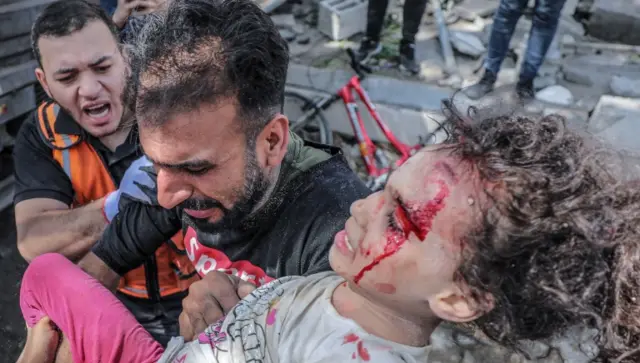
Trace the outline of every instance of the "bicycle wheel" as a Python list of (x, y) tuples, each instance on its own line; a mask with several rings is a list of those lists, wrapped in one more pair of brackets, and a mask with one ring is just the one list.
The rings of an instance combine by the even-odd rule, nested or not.
[(289, 118), (291, 130), (303, 138), (310, 141), (323, 144), (333, 145), (333, 136), (329, 124), (320, 108), (316, 106), (315, 102), (303, 95), (293, 91), (285, 91), (284, 110), (285, 115)]

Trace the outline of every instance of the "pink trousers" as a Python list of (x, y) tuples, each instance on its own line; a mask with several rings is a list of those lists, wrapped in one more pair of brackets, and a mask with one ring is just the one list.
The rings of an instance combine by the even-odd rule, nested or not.
[(130, 363), (158, 362), (164, 350), (137, 321), (134, 317), (116, 297), (95, 279), (90, 276), (62, 255), (50, 253), (38, 257), (31, 262), (23, 277), (20, 294), (20, 304), (23, 315), (29, 327), (33, 326), (44, 316), (48, 316), (58, 327), (69, 341), (74, 362), (101, 363), (119, 362)]

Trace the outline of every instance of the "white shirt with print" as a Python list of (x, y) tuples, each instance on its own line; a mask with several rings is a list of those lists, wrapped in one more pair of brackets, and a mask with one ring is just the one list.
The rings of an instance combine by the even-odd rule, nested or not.
[(292, 277), (282, 278), (262, 286), (244, 299), (221, 321), (210, 326), (193, 341), (186, 344), (181, 337), (172, 339), (159, 362), (164, 363), (317, 363), (363, 362), (387, 363), (402, 362), (428, 362), (430, 347), (412, 347), (390, 342), (367, 333), (353, 321), (339, 315), (331, 303), (332, 292), (344, 280), (333, 272), (327, 272), (305, 277)]

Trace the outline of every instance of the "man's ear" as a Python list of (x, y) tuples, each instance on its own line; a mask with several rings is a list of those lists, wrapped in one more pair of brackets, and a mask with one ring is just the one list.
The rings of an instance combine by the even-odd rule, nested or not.
[(493, 298), (490, 294), (486, 294), (482, 299), (484, 301), (478, 301), (469, 294), (456, 286), (452, 286), (437, 294), (434, 298), (429, 300), (431, 311), (441, 319), (458, 323), (466, 323), (475, 320), (491, 310), (492, 310), (495, 304)]
[(44, 90), (50, 98), (52, 98), (45, 75), (43, 69), (42, 69), (38, 67), (38, 68), (35, 69), (35, 74), (37, 79), (41, 85)]
[(258, 154), (262, 154), (263, 162), (266, 167), (274, 167), (280, 165), (286, 153), (289, 140), (289, 121), (283, 114), (277, 113), (261, 132), (258, 136), (257, 148)]

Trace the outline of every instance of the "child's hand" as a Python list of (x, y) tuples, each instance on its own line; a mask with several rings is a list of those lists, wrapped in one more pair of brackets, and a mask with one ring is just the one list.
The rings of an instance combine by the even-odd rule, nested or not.
[(203, 332), (208, 326), (218, 321), (238, 303), (242, 299), (249, 294), (256, 288), (253, 284), (246, 282), (235, 276), (228, 275), (222, 272), (213, 271), (206, 274), (202, 280), (195, 282), (190, 286), (188, 295), (182, 302), (183, 310), (179, 318), (180, 330), (180, 335), (187, 341), (193, 340), (198, 334)]
[(27, 339), (24, 348), (16, 363), (51, 363), (55, 361), (57, 351), (60, 339), (60, 333), (54, 323), (45, 315), (37, 324), (31, 328), (27, 328)]

